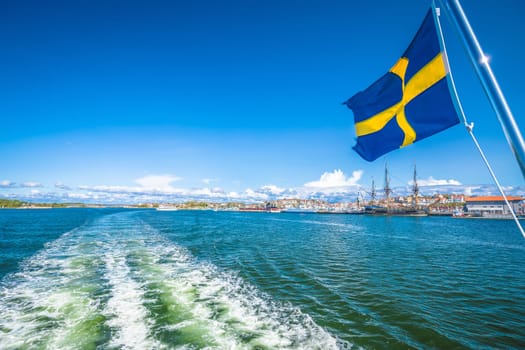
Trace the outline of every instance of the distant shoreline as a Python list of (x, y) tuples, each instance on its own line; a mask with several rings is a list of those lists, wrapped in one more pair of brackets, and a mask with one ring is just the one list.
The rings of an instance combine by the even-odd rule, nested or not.
[[(72, 206), (58, 207), (46, 206), (38, 207), (40, 206), (26, 207), (0, 207), (0, 210), (19, 210), (23, 211), (38, 210), (65, 209), (129, 209), (154, 210), (157, 208), (125, 205), (108, 206), (102, 205), (85, 205), (83, 206)], [(513, 220), (512, 216), (470, 216), (466, 215), (462, 216), (442, 215), (425, 215), (425, 217), (447, 217), (453, 219), (467, 219), (474, 220), (478, 219), (485, 220)], [(281, 214), (304, 215), (304, 214), (325, 215), (331, 215), (336, 214), (354, 216), (357, 214), (349, 212), (348, 213), (342, 212), (338, 213), (322, 211), (297, 212), (289, 211), (282, 211)], [(254, 214), (267, 213), (271, 212), (265, 212), (233, 210), (217, 210), (197, 208), (187, 208), (179, 210), (187, 212), (190, 211), (230, 212)], [(374, 217), (410, 217), (419, 218), (424, 216), (404, 215), (398, 215), (394, 214), (386, 215), (378, 215), (362, 213), (361, 216)], [(519, 220), (525, 220), (525, 217), (518, 217)]]

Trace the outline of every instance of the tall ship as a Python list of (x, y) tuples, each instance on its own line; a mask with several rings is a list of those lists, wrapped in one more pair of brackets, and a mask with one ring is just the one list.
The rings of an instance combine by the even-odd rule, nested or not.
[(412, 200), (410, 205), (402, 205), (393, 202), (392, 197), (393, 190), (390, 185), (390, 179), (388, 171), (388, 165), (385, 163), (385, 176), (384, 189), (385, 197), (382, 203), (377, 201), (376, 200), (376, 193), (374, 180), (372, 180), (372, 188), (370, 193), (371, 199), (368, 206), (365, 207), (364, 214), (375, 215), (398, 216), (425, 216), (429, 214), (418, 204), (419, 190), (419, 186), (417, 182), (417, 172), (415, 164), (414, 167), (412, 193)]

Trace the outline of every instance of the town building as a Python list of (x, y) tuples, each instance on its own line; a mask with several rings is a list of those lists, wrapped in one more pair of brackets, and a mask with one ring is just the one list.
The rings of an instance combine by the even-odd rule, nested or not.
[[(475, 197), (467, 197), (465, 198), (467, 214), (475, 216), (493, 217), (502, 216), (510, 216), (511, 214), (502, 196), (479, 196)], [(523, 215), (523, 197), (513, 196), (508, 196), (507, 199), (517, 215)]]

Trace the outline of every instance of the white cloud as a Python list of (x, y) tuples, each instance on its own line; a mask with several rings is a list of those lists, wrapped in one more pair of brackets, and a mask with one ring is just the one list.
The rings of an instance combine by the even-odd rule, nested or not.
[[(452, 179), (434, 179), (431, 175), (427, 180), (422, 179), (417, 181), (419, 186), (444, 186), (448, 185), (457, 186), (463, 185), (459, 181)], [(409, 181), (409, 185), (413, 185), (413, 181)]]
[(66, 195), (69, 199), (77, 199), (83, 200), (90, 199), (94, 199), (95, 196), (90, 192), (85, 193), (75, 192), (71, 192)]
[(191, 196), (201, 196), (213, 198), (225, 198), (226, 196), (225, 192), (220, 188), (216, 187), (217, 188), (198, 188), (186, 190), (184, 191), (184, 195)]
[[(289, 188), (282, 188), (274, 184), (269, 184), (259, 187), (246, 188), (245, 190), (232, 191), (217, 187), (209, 186), (215, 179), (202, 179), (204, 187), (190, 188), (175, 187), (174, 183), (182, 179), (174, 175), (150, 175), (134, 180), (136, 184), (129, 186), (102, 185), (94, 186), (78, 186), (73, 190), (62, 182), (56, 182), (54, 187), (60, 190), (41, 189), (42, 185), (36, 182), (16, 183), (8, 180), (0, 181), (0, 196), (49, 202), (64, 202), (79, 201), (89, 203), (113, 203), (118, 204), (156, 202), (182, 202), (190, 200), (262, 202), (285, 198), (314, 198), (332, 201), (355, 201), (356, 193), (363, 190), (358, 182), (362, 179), (363, 170), (356, 170), (347, 176), (342, 170), (337, 169), (330, 172), (324, 172), (317, 180), (308, 182), (301, 186)], [(492, 193), (492, 187), (483, 185), (472, 185), (466, 186), (454, 179), (436, 179), (431, 177), (417, 181), (422, 188), (421, 192), (425, 194), (442, 193), (465, 193), (466, 195)], [(508, 188), (510, 194), (518, 194), (525, 193), (525, 187)], [(404, 186), (393, 190), (398, 195), (402, 195), (410, 190)]]
[(110, 192), (108, 193), (117, 192), (132, 192), (131, 187), (121, 186), (105, 186), (107, 185), (91, 186), (82, 185), (77, 187), (80, 190), (98, 192)]
[(337, 169), (332, 172), (326, 172), (322, 174), (319, 180), (306, 183), (304, 187), (311, 189), (321, 189), (340, 188), (344, 187), (357, 186), (360, 179), (361, 179), (363, 172), (362, 170), (353, 171), (351, 177), (346, 177), (342, 170)]
[(57, 182), (56, 184), (55, 182), (55, 188), (61, 189), (64, 190), (72, 190), (72, 188), (68, 186), (61, 182)]
[(149, 175), (142, 178), (136, 179), (135, 182), (144, 188), (148, 189), (152, 189), (160, 191), (171, 191), (174, 189), (171, 185), (172, 182), (178, 181), (182, 179), (182, 178), (172, 175)]
[(467, 196), (473, 196), (474, 192), (482, 187), (478, 186), (468, 186), (463, 189), (463, 194)]
[(249, 188), (244, 191), (244, 193), (240, 196), (244, 199), (255, 200), (260, 200), (265, 201), (263, 200), (268, 200), (269, 198), (268, 194), (259, 192), (260, 191), (255, 191)]
[(217, 187), (193, 188), (189, 189), (185, 188), (175, 188), (170, 185), (168, 181), (157, 181), (158, 179), (149, 179), (143, 183), (147, 186), (109, 186), (105, 185), (93, 186), (78, 186), (79, 190), (87, 191), (98, 194), (102, 198), (106, 197), (111, 199), (112, 202), (119, 202), (153, 201), (207, 199), (228, 199), (229, 195), (221, 188)]
[(237, 192), (232, 191), (227, 194), (227, 197), (231, 199), (237, 199), (241, 198), (240, 194)]
[(44, 186), (40, 183), (36, 182), (25, 182), (20, 185), (21, 187), (30, 188), (39, 188)]
[(8, 180), (2, 180), (4, 181), (0, 181), (0, 187), (5, 188), (11, 188), (16, 186), (16, 183)]
[[(155, 189), (149, 189), (139, 186), (79, 186), (77, 192), (68, 190), (52, 192), (34, 188), (24, 194), (18, 192), (18, 186), (14, 186), (13, 193), (0, 193), (0, 197), (47, 202), (75, 202), (115, 204), (158, 202), (182, 202), (190, 200), (259, 202), (269, 201), (281, 198), (314, 198), (332, 201), (354, 201), (360, 186), (335, 187), (324, 189), (309, 187), (290, 188), (279, 194), (272, 193), (271, 191), (278, 192), (282, 189), (274, 185), (267, 185), (257, 189), (249, 188), (241, 192), (227, 192), (220, 188), (207, 188), (178, 189), (174, 188), (167, 191), (159, 191)], [(421, 190), (427, 195), (438, 193), (463, 193), (467, 195), (488, 195), (498, 193), (494, 185), (472, 185), (468, 186), (460, 185), (442, 185), (440, 186), (426, 186)], [(525, 195), (525, 187), (518, 186), (509, 191), (508, 195)], [(408, 187), (398, 187), (393, 190), (398, 196), (410, 193)]]
[(188, 190), (182, 189), (174, 188), (170, 186), (162, 188), (147, 187), (137, 186), (111, 186), (105, 185), (91, 186), (87, 186), (83, 185), (78, 187), (78, 189), (86, 191), (90, 191), (100, 193), (122, 194), (131, 195), (172, 195), (176, 194), (181, 195)]
[(279, 195), (286, 191), (286, 189), (280, 188), (278, 186), (274, 185), (265, 185), (260, 188), (260, 191), (274, 195)]

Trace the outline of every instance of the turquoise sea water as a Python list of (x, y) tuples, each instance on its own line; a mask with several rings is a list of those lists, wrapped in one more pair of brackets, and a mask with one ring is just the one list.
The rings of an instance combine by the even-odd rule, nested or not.
[(88, 209), (0, 210), (0, 349), (289, 349), (334, 349), (338, 348), (397, 349), (525, 348), (525, 242), (511, 221), (479, 220), (427, 217), (383, 217), (307, 214), (277, 214), (195, 211), (160, 212), (151, 210)]

